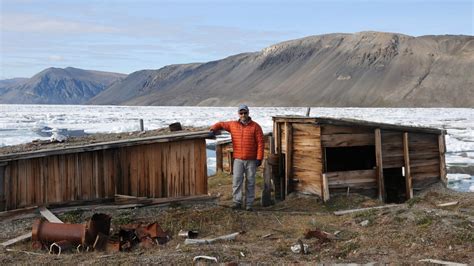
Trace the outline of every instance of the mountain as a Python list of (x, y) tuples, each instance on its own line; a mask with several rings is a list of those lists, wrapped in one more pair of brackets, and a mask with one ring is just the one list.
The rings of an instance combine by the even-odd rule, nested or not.
[[(22, 104), (26, 103), (43, 104), (81, 104), (88, 100), (112, 84), (126, 77), (127, 76), (123, 74), (97, 71), (85, 70), (69, 67), (63, 69), (59, 68), (49, 68), (42, 71), (29, 79), (20, 79), (15, 82), (7, 80), (0, 81), (0, 103), (7, 103), (11, 104), (16, 103)], [(6, 84), (2, 88), (1, 84)]]
[(369, 107), (474, 107), (474, 36), (452, 35), (414, 37), (395, 33), (373, 32), (361, 32), (353, 34), (327, 34), (283, 42), (266, 48), (259, 52), (238, 54), (224, 59), (205, 63), (166, 66), (158, 70), (145, 70), (132, 73), (126, 78), (114, 84), (90, 100), (89, 104), (147, 105), (190, 105), (213, 106), (233, 106), (243, 102), (253, 106), (340, 106)]

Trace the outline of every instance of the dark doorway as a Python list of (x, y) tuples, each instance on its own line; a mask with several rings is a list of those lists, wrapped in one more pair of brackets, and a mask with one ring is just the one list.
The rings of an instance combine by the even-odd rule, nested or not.
[(326, 172), (346, 171), (359, 170), (367, 170), (372, 169), (376, 166), (375, 155), (375, 146), (371, 145), (372, 146), (362, 146), (325, 148), (325, 166)]
[(384, 168), (383, 170), (384, 182), (384, 186), (386, 198), (386, 203), (401, 203), (405, 202), (406, 198), (406, 183), (404, 175), (403, 177), (403, 173), (402, 166), (398, 168)]

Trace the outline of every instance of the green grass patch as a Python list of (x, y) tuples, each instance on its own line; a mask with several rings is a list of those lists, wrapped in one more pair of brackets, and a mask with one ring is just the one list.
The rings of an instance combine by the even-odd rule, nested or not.
[(65, 223), (80, 223), (82, 222), (82, 218), (83, 210), (72, 210), (74, 211), (69, 211), (64, 213), (60, 215), (59, 216), (58, 218)]

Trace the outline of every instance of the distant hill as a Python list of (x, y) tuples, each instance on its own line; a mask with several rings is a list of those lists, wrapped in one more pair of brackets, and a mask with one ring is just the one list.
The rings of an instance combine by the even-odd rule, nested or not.
[(69, 67), (64, 69), (58, 68), (50, 68), (46, 69), (29, 79), (17, 79), (0, 81), (0, 103), (7, 103), (11, 104), (16, 103), (22, 104), (26, 103), (43, 104), (81, 104), (87, 101), (115, 82), (119, 81), (127, 76), (123, 74), (86, 70)]
[(203, 63), (167, 66), (158, 70), (144, 70), (130, 74), (127, 78), (115, 83), (89, 101), (90, 104), (142, 105), (177, 105), (232, 106), (242, 102), (255, 106), (343, 106), (366, 107), (474, 107), (474, 36), (451, 35), (414, 37), (401, 34), (377, 32), (362, 32), (353, 34), (331, 34), (315, 36), (284, 42), (266, 48), (259, 52), (239, 54), (221, 60)]

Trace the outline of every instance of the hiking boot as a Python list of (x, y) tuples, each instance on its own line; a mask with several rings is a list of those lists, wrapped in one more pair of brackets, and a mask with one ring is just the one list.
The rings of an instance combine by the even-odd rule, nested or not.
[(241, 209), (241, 204), (235, 203), (234, 203), (231, 208), (235, 210), (237, 210)]

